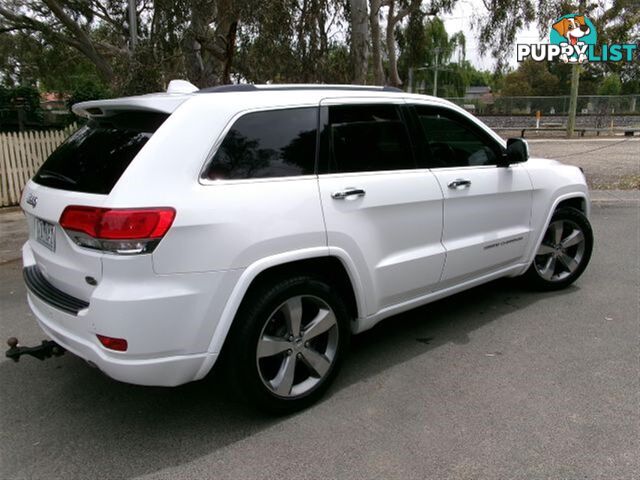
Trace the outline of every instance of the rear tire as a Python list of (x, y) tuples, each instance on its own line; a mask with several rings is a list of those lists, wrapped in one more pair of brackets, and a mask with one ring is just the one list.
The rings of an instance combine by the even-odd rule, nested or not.
[(350, 337), (349, 316), (343, 301), (324, 281), (307, 276), (298, 276), (259, 286), (250, 292), (238, 311), (225, 348), (225, 364), (231, 385), (241, 398), (258, 408), (273, 413), (283, 414), (297, 411), (314, 403), (325, 393), (337, 374), (348, 347)]
[(527, 284), (538, 290), (556, 290), (565, 288), (574, 282), (585, 270), (591, 257), (593, 245), (593, 234), (591, 226), (585, 215), (575, 208), (565, 207), (555, 211), (553, 215), (531, 265), (523, 277)]

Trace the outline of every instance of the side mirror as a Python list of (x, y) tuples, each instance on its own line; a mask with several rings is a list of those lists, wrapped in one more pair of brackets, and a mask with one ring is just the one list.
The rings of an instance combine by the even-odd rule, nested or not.
[(507, 147), (506, 152), (503, 158), (502, 166), (507, 166), (511, 164), (517, 163), (521, 163), (526, 162), (529, 158), (529, 149), (528, 144), (525, 139), (519, 138), (511, 138), (507, 140)]

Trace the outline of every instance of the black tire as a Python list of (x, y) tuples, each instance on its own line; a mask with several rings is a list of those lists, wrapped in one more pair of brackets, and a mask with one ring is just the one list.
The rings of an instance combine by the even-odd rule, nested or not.
[[(298, 276), (260, 285), (251, 289), (238, 311), (224, 349), (224, 367), (233, 390), (245, 401), (261, 410), (277, 414), (291, 413), (307, 407), (317, 401), (326, 391), (336, 376), (347, 351), (350, 338), (349, 314), (343, 300), (322, 280), (307, 276)], [(289, 341), (288, 334), (281, 330), (287, 323), (284, 312), (289, 302), (301, 297), (300, 303), (302, 311), (299, 338), (292, 349), (260, 359), (258, 352), (258, 342), (267, 336), (283, 341)], [(301, 384), (317, 382), (312, 388), (299, 394), (294, 394), (295, 380), (289, 394), (278, 395), (267, 378), (266, 372), (271, 368), (271, 373), (286, 371), (286, 361), (293, 362), (295, 373), (298, 377), (310, 376)], [(312, 321), (320, 317), (320, 308), (330, 307), (336, 322), (329, 330), (302, 346), (303, 334)], [(327, 350), (322, 355), (325, 361), (333, 353), (328, 370), (320, 376), (312, 370), (306, 356), (316, 340), (321, 341), (320, 345)], [(266, 332), (269, 328), (282, 331), (284, 333), (270, 335)], [(321, 345), (326, 341), (321, 336), (327, 336), (325, 348)], [(271, 381), (277, 381), (277, 374)], [(319, 313), (313, 314), (316, 307)], [(277, 310), (283, 306), (284, 311)]]
[[(526, 283), (531, 287), (538, 290), (557, 290), (565, 288), (579, 278), (586, 268), (591, 257), (593, 246), (593, 232), (589, 221), (581, 211), (570, 207), (564, 207), (555, 211), (545, 233), (542, 243), (538, 248), (536, 255), (531, 265), (523, 277)], [(561, 246), (571, 235), (575, 235), (576, 230), (580, 231), (584, 240), (583, 244), (576, 244), (565, 248)], [(557, 224), (561, 224), (560, 233), (561, 243), (555, 242), (558, 237), (554, 235), (557, 231)], [(553, 269), (549, 265), (555, 261)], [(572, 258), (575, 263), (567, 261)]]

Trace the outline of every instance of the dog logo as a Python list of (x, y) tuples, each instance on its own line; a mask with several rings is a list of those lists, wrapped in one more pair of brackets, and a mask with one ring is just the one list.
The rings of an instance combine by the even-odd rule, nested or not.
[(638, 51), (639, 45), (634, 43), (624, 44), (615, 43), (597, 44), (597, 34), (596, 27), (590, 19), (583, 14), (568, 14), (562, 16), (554, 21), (551, 26), (549, 36), (549, 43), (535, 43), (531, 44), (521, 43), (516, 43), (516, 56), (518, 63), (530, 59), (537, 62), (561, 60), (566, 63), (605, 62), (634, 62), (638, 60)]
[(589, 19), (584, 15), (571, 14), (562, 16), (553, 23), (550, 33), (550, 43), (562, 46), (570, 46), (574, 48), (575, 53), (570, 55), (564, 52), (558, 57), (565, 63), (583, 63), (589, 60), (587, 53), (588, 45), (595, 45), (597, 40), (597, 33), (595, 27)]
[(31, 193), (32, 194), (29, 194), (25, 202), (33, 208), (35, 208), (37, 205), (38, 197), (35, 195)]

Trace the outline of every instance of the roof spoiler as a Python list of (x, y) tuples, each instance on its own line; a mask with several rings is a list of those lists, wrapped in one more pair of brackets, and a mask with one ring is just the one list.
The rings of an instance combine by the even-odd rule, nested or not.
[(135, 97), (128, 97), (81, 102), (73, 105), (72, 110), (76, 115), (87, 118), (108, 116), (112, 114), (124, 111), (140, 111), (157, 112), (169, 114), (173, 113), (177, 107), (181, 105), (188, 97), (184, 95), (163, 95), (152, 94)]

